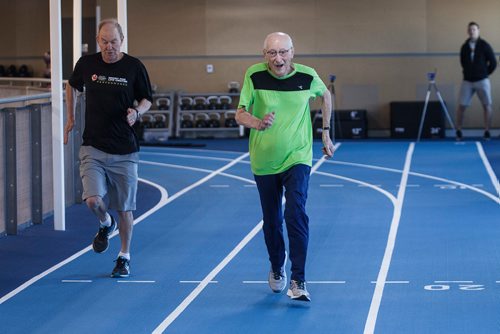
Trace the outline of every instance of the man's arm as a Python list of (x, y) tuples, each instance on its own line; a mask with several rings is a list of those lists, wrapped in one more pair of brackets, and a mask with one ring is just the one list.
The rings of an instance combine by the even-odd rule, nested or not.
[(273, 112), (266, 114), (262, 120), (256, 117), (251, 114), (244, 108), (239, 108), (236, 112), (235, 118), (237, 123), (244, 126), (248, 128), (252, 128), (260, 131), (269, 128), (273, 124), (275, 113)]
[(140, 119), (141, 116), (149, 110), (152, 104), (153, 103), (145, 98), (143, 98), (138, 104), (136, 107), (132, 108), (128, 108), (127, 113), (127, 120), (129, 125), (131, 126)]
[(494, 52), (491, 46), (489, 45), (487, 45), (487, 50), (486, 54), (488, 67), (488, 75), (492, 74), (495, 70), (497, 66), (497, 63)]
[(329, 158), (333, 156), (335, 149), (330, 137), (330, 128), (332, 113), (332, 97), (330, 92), (327, 88), (323, 94), (321, 98), (322, 102), (321, 101), (322, 120), (323, 128), (322, 135), (323, 147), (322, 151)]
[(72, 130), (74, 126), (75, 116), (76, 100), (77, 92), (76, 94), (76, 89), (72, 87), (68, 82), (66, 85), (66, 97), (67, 115), (67, 119), (66, 124), (64, 130), (64, 144), (67, 144), (69, 136), (69, 134)]

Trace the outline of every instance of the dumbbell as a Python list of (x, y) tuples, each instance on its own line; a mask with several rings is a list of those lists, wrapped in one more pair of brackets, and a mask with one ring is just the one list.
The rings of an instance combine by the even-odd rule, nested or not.
[(144, 128), (153, 128), (154, 126), (154, 119), (152, 115), (150, 114), (145, 114), (141, 116), (141, 121), (143, 125)]
[(221, 118), (219, 113), (215, 112), (209, 115), (208, 127), (213, 128), (219, 128), (220, 126), (220, 118)]
[(193, 100), (192, 98), (187, 96), (184, 96), (179, 98), (179, 103), (181, 111), (182, 110), (191, 110), (193, 106)]
[(231, 128), (238, 127), (238, 123), (237, 123), (235, 118), (236, 112), (234, 111), (228, 111), (224, 114), (225, 122), (225, 127), (229, 127)]
[(194, 117), (193, 114), (189, 113), (183, 113), (181, 116), (181, 128), (193, 128), (194, 124), (193, 121)]
[(219, 98), (216, 96), (210, 96), (206, 99), (208, 106), (207, 104), (207, 109), (212, 110), (217, 110), (219, 107)]
[(206, 98), (201, 96), (198, 96), (193, 98), (194, 102), (194, 110), (203, 110), (207, 109), (207, 100)]
[(207, 128), (208, 126), (208, 122), (210, 118), (208, 114), (206, 113), (197, 113), (195, 117), (195, 124), (196, 128)]
[(170, 107), (170, 99), (169, 99), (165, 97), (161, 97), (156, 100), (156, 103), (158, 110), (168, 110)]
[(220, 109), (225, 110), (231, 109), (232, 100), (230, 96), (220, 96), (219, 99)]
[(2, 65), (0, 65), (0, 77), (2, 77), (6, 75), (6, 71), (4, 66)]
[(232, 81), (228, 83), (229, 93), (238, 93), (239, 91), (240, 86), (239, 82), (235, 81)]
[(155, 114), (154, 117), (155, 121), (154, 126), (156, 128), (166, 128), (166, 116), (163, 114)]
[(17, 77), (18, 75), (17, 69), (15, 65), (10, 65), (7, 69), (6, 73), (7, 75), (5, 76), (10, 77)]
[(21, 77), (29, 77), (30, 75), (27, 64), (26, 66), (25, 64), (21, 65), (18, 72), (18, 76)]

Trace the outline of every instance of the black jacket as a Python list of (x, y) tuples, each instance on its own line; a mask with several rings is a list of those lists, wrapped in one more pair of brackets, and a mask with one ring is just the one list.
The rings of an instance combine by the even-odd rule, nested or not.
[(478, 38), (475, 49), (474, 60), (471, 60), (471, 49), (469, 45), (469, 39), (467, 39), (461, 48), (460, 55), (460, 59), (463, 70), (463, 76), (464, 80), (473, 82), (482, 80), (488, 77), (496, 69), (497, 63), (492, 47), (485, 40)]

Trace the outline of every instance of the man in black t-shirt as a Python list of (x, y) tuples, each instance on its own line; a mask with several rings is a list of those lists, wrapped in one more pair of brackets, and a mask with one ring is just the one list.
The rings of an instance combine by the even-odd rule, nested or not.
[[(108, 249), (108, 238), (117, 229), (117, 222), (108, 212), (108, 208), (117, 210), (121, 248), (111, 277), (128, 277), (130, 273), (130, 248), (133, 225), (133, 216), (132, 211), (136, 209), (137, 175), (139, 143), (132, 126), (151, 107), (152, 93), (148, 74), (144, 66), (139, 60), (120, 51), (124, 36), (121, 27), (115, 19), (106, 19), (99, 24), (97, 39), (101, 52), (81, 57), (77, 63), (66, 87), (68, 117), (65, 129), (64, 144), (68, 142), (68, 135), (74, 125), (74, 118), (76, 91), (85, 92), (86, 97), (85, 116), (85, 128), (83, 134), (83, 141), (79, 154), (81, 163), (80, 170), (83, 186), (82, 198), (90, 209), (100, 220), (100, 228), (93, 241), (94, 252), (101, 253)], [(108, 207), (102, 199), (106, 194), (109, 199)], [(138, 101), (138, 105), (134, 108), (134, 101)]]

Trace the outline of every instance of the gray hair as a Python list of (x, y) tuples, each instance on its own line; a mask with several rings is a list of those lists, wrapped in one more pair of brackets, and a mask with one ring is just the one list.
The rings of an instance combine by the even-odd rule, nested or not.
[(123, 42), (124, 36), (123, 31), (121, 26), (117, 20), (113, 18), (109, 18), (101, 21), (98, 26), (98, 35), (104, 25), (109, 24), (113, 25), (117, 30), (120, 36), (120, 40), (122, 40)]

